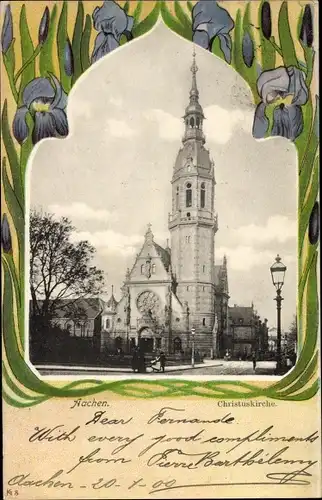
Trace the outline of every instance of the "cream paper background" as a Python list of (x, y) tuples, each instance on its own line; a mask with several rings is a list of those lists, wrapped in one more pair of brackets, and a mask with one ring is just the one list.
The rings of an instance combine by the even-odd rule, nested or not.
[[(4, 489), (7, 498), (17, 494), (18, 498), (29, 500), (63, 498), (83, 499), (88, 498), (250, 498), (288, 497), (295, 498), (319, 498), (321, 493), (320, 469), (321, 445), (320, 438), (313, 443), (245, 443), (231, 453), (231, 459), (235, 459), (249, 450), (254, 451), (264, 447), (264, 453), (272, 453), (289, 444), (290, 448), (285, 454), (289, 459), (318, 460), (309, 470), (312, 475), (308, 486), (276, 485), (233, 485), (229, 483), (254, 483), (267, 481), (265, 474), (276, 472), (290, 472), (298, 469), (296, 465), (257, 465), (226, 468), (204, 468), (196, 469), (146, 467), (147, 459), (162, 450), (177, 447), (188, 453), (195, 453), (228, 449), (228, 444), (172, 443), (159, 444), (138, 459), (137, 455), (152, 442), (151, 437), (164, 435), (173, 436), (191, 436), (205, 428), (205, 437), (219, 436), (228, 437), (245, 436), (249, 433), (275, 425), (271, 432), (273, 436), (304, 437), (319, 429), (319, 397), (303, 402), (275, 402), (276, 407), (234, 408), (219, 408), (217, 400), (195, 400), (189, 399), (141, 401), (133, 399), (124, 400), (106, 395), (97, 395), (84, 401), (108, 401), (109, 407), (77, 407), (73, 409), (74, 400), (52, 400), (36, 407), (21, 410), (6, 406), (4, 414), (4, 424), (6, 431), (4, 437)], [(134, 437), (142, 433), (146, 435), (118, 454), (133, 461), (126, 464), (81, 464), (71, 473), (57, 478), (63, 482), (72, 481), (74, 489), (36, 487), (8, 486), (8, 480), (17, 475), (30, 473), (29, 480), (47, 479), (61, 469), (68, 471), (77, 464), (80, 456), (85, 456), (100, 446), (100, 457), (112, 457), (111, 451), (120, 444), (108, 442), (102, 443), (88, 443), (89, 436), (125, 436)], [(169, 412), (168, 417), (208, 419), (221, 418), (230, 413), (236, 420), (231, 424), (147, 424), (148, 420), (162, 408), (167, 406), (186, 410), (183, 412)], [(73, 442), (28, 442), (29, 437), (35, 432), (35, 427), (48, 428), (63, 424), (69, 430), (81, 425)], [(168, 481), (175, 478), (177, 485), (216, 483), (227, 483), (227, 485), (176, 489), (151, 494), (154, 484), (159, 480)], [(128, 425), (101, 425), (100, 423), (85, 425), (93, 416), (96, 411), (103, 411), (109, 419), (134, 417)], [(107, 481), (116, 478), (120, 486), (107, 489), (93, 490), (90, 485), (101, 477)], [(144, 478), (145, 487), (127, 488), (138, 478)], [(220, 459), (229, 459), (230, 455), (224, 456)], [(177, 461), (183, 460), (182, 455)], [(11, 489), (11, 495), (6, 492)]]

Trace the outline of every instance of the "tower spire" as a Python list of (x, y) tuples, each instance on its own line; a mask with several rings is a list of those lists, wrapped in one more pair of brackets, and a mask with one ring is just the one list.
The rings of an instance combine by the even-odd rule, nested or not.
[(190, 92), (190, 102), (194, 102), (198, 101), (199, 95), (199, 91), (198, 91), (196, 74), (198, 70), (198, 67), (196, 63), (196, 56), (195, 47), (193, 44), (193, 60), (190, 70), (191, 68), (192, 76), (192, 84)]

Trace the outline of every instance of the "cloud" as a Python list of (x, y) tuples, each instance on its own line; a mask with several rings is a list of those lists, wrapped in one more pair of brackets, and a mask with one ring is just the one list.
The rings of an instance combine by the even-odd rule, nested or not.
[(121, 138), (128, 138), (137, 135), (137, 131), (131, 128), (128, 124), (128, 123), (122, 120), (112, 119), (108, 119), (107, 122), (107, 131), (109, 135), (114, 137)]
[(89, 220), (100, 220), (105, 222), (113, 217), (113, 216), (109, 211), (100, 209), (94, 209), (89, 206), (85, 203), (79, 202), (74, 202), (69, 205), (65, 205), (53, 204), (49, 205), (49, 211), (60, 217), (62, 216), (67, 217), (71, 217), (76, 219)]
[(254, 224), (250, 224), (246, 226), (243, 226), (234, 231), (234, 234), (239, 243), (245, 243), (248, 245), (268, 243), (274, 241), (281, 243), (284, 243), (288, 240), (296, 238), (297, 234), (297, 224), (296, 220), (292, 220), (287, 217), (288, 216), (276, 215), (268, 218), (266, 225), (262, 226)]
[(133, 254), (133, 258), (138, 251), (140, 244), (143, 245), (143, 239), (142, 235), (126, 235), (110, 230), (103, 231), (92, 232), (84, 231), (75, 232), (72, 237), (73, 241), (87, 240), (96, 248), (99, 253), (104, 255), (111, 254), (119, 254), (126, 256)]
[(265, 264), (269, 267), (274, 260), (277, 252), (267, 250), (259, 251), (250, 246), (244, 245), (240, 245), (233, 248), (225, 247), (219, 247), (216, 251), (216, 260), (220, 261), (225, 254), (228, 260), (228, 266), (230, 270), (242, 271), (244, 272), (249, 270), (255, 267), (260, 265)]
[(178, 118), (160, 109), (150, 109), (145, 112), (144, 115), (147, 120), (153, 121), (157, 123), (159, 128), (159, 134), (160, 138), (166, 140), (175, 141), (179, 140), (182, 136), (183, 126), (183, 122)]
[(203, 127), (207, 140), (222, 144), (227, 143), (232, 137), (235, 128), (241, 128), (251, 135), (254, 111), (249, 111), (238, 109), (232, 110), (227, 110), (217, 105), (210, 105), (203, 110), (206, 117)]

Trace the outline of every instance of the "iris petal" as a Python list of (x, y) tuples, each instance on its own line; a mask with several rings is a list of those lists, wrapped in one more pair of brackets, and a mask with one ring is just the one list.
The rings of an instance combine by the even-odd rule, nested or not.
[(211, 50), (209, 37), (206, 31), (200, 31), (198, 30), (194, 32), (193, 37), (193, 42), (198, 45), (205, 49), (210, 50), (210, 48)]
[(23, 107), (18, 108), (15, 115), (12, 126), (13, 134), (16, 139), (19, 143), (20, 144), (22, 144), (28, 136), (29, 131), (26, 122), (26, 115), (28, 112), (28, 108), (25, 106), (21, 106)]
[(68, 131), (69, 133), (67, 118), (65, 112), (57, 108), (51, 111), (51, 113), (52, 117), (54, 121), (56, 131), (59, 135), (64, 137), (64, 136), (68, 135)]
[(291, 140), (295, 140), (299, 136), (303, 129), (303, 116), (302, 111), (300, 106), (288, 106), (283, 108), (278, 107), (274, 110), (273, 117), (273, 121), (272, 136), (281, 136)]
[(285, 67), (279, 67), (273, 70), (264, 71), (261, 75), (257, 81), (257, 86), (258, 92), (261, 97), (266, 104), (272, 102), (273, 98), (277, 96), (282, 92), (288, 92), (289, 87), (290, 79), (289, 75)]
[(55, 91), (48, 79), (40, 77), (41, 78), (36, 78), (29, 83), (25, 88), (23, 94), (23, 103), (29, 108), (33, 101), (36, 100), (53, 99), (55, 96)]
[(220, 46), (225, 58), (226, 61), (229, 65), (231, 62), (231, 56), (232, 42), (229, 34), (219, 34), (218, 37), (219, 35)]
[(269, 122), (265, 114), (266, 105), (264, 103), (260, 103), (257, 107), (255, 113), (253, 127), (253, 132), (252, 130), (253, 137), (258, 138), (256, 139), (264, 138), (269, 126)]
[(127, 27), (128, 21), (127, 16), (123, 9), (117, 4), (112, 0), (106, 0), (101, 8), (93, 11), (94, 28), (98, 31), (104, 31), (106, 35), (109, 33), (114, 35), (115, 38), (119, 39), (124, 31)]
[(212, 39), (220, 33), (223, 34), (227, 34), (234, 28), (234, 23), (231, 17), (227, 11), (218, 5), (217, 1), (213, 0), (202, 0), (196, 3), (192, 11), (193, 27), (193, 31), (199, 30), (201, 25), (206, 24), (207, 28), (206, 30), (209, 36), (209, 39)]
[(289, 93), (293, 95), (293, 99), (292, 104), (299, 105), (303, 105), (307, 102), (308, 98), (308, 91), (305, 80), (305, 75), (302, 71), (295, 67), (288, 67), (287, 70), (290, 77)]
[(55, 137), (56, 135), (56, 131), (54, 118), (50, 112), (35, 112), (35, 122), (32, 137), (33, 144), (35, 144), (44, 138)]
[(113, 35), (109, 34), (107, 35), (102, 32), (97, 35), (95, 42), (94, 48), (91, 59), (93, 63), (97, 61), (104, 56), (109, 53), (120, 45)]

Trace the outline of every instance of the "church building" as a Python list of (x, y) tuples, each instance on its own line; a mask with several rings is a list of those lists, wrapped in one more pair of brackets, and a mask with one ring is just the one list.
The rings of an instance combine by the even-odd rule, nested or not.
[(218, 356), (223, 354), (225, 331), (227, 327), (229, 293), (228, 288), (227, 261), (225, 256), (221, 265), (215, 265), (215, 236), (218, 229), (218, 217), (215, 211), (215, 165), (205, 144), (206, 140), (203, 130), (204, 113), (199, 101), (199, 94), (196, 75), (198, 70), (194, 54), (191, 68), (192, 80), (189, 101), (184, 114), (184, 136), (174, 164), (171, 182), (172, 188), (172, 204), (168, 219), (169, 240), (165, 249), (155, 241), (151, 225), (148, 224), (142, 247), (135, 260), (132, 269), (128, 269), (122, 289), (122, 298), (118, 303), (113, 294), (102, 310), (100, 348), (121, 348), (126, 352), (135, 346), (140, 346), (146, 352), (161, 349), (168, 353), (187, 351), (191, 348), (193, 334), (196, 349), (201, 353)]

